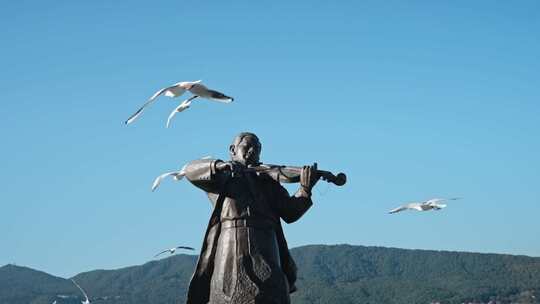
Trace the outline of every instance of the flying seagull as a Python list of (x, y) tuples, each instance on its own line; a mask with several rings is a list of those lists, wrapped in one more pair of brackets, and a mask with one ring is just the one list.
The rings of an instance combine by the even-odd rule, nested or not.
[(155, 255), (154, 258), (155, 258), (164, 253), (170, 252), (168, 253), (173, 254), (175, 253), (177, 249), (194, 250), (195, 250), (194, 248), (185, 246), (177, 246), (163, 251)]
[(170, 114), (168, 122), (169, 125), (171, 117), (177, 112), (180, 112), (186, 109), (190, 106), (192, 100), (198, 97), (200, 97), (225, 103), (230, 103), (235, 99), (220, 92), (207, 88), (205, 85), (201, 84), (201, 80), (194, 81), (179, 82), (171, 86), (160, 89), (150, 97), (148, 101), (141, 106), (138, 110), (125, 121), (125, 124), (130, 124), (141, 115), (144, 109), (153, 102), (161, 95), (173, 98), (180, 96), (187, 91), (188, 91), (194, 95), (185, 101)]
[[(152, 191), (155, 191), (162, 181), (164, 179), (170, 176), (171, 177), (175, 180), (178, 181), (182, 179), (185, 175), (185, 169), (187, 165), (186, 163), (179, 171), (177, 171), (167, 172), (160, 175), (156, 178), (155, 179), (152, 185)], [(206, 156), (201, 159), (209, 159), (212, 157), (210, 156)]]
[(167, 120), (166, 127), (168, 128), (170, 124), (171, 120), (176, 114), (185, 110), (191, 106), (191, 103), (193, 99), (197, 98), (197, 96), (193, 96), (185, 100), (176, 108), (171, 112)]
[(185, 167), (187, 166), (185, 166), (180, 169), (182, 170), (169, 172), (162, 174), (155, 179), (152, 185), (152, 191), (156, 191), (154, 190), (160, 185), (161, 181), (167, 177), (171, 176), (174, 180), (178, 181), (182, 179), (185, 175)]
[(85, 301), (81, 301), (82, 304), (89, 304), (91, 303), (85, 291), (78, 285), (74, 279), (71, 279), (71, 280), (78, 288), (82, 293), (84, 296), (85, 297)]
[(450, 198), (446, 199), (442, 198), (434, 198), (426, 201), (409, 203), (407, 204), (391, 210), (388, 212), (391, 214), (399, 212), (406, 210), (429, 211), (430, 210), (439, 210), (446, 207), (447, 205), (446, 204), (442, 204), (442, 202), (452, 200), (457, 200), (461, 198)]

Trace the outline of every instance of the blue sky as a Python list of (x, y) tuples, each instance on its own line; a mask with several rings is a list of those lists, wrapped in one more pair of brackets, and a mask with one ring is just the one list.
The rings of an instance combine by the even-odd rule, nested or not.
[[(322, 169), (347, 172), (349, 183), (340, 189), (321, 182), (314, 193), (315, 206), (298, 222), (285, 228), (290, 247), (308, 244), (348, 244), (428, 249), (539, 255), (540, 171), (540, 60), (540, 4), (536, 1), (505, 2), (481, 1), (344, 1), (340, 3), (300, 1), (214, 3), (173, 1), (156, 3), (58, 1), (54, 3), (15, 1), (3, 4), (0, 13), (0, 88), (2, 92), (0, 202), (0, 264), (16, 263), (64, 276), (98, 268), (115, 268), (147, 262), (159, 250), (181, 244), (199, 248), (211, 207), (203, 193), (186, 182), (165, 181), (155, 194), (149, 190), (156, 175), (180, 167), (187, 161), (207, 155), (227, 159), (227, 148), (236, 133), (249, 130), (258, 134), (263, 144), (262, 160), (269, 163), (301, 165), (317, 161)], [(165, 129), (167, 114), (182, 100), (160, 99), (128, 128), (122, 122), (159, 88), (176, 82), (201, 79), (209, 86), (236, 98), (231, 106), (202, 101), (175, 118), (171, 129)], [(450, 196), (464, 197), (441, 212), (388, 215), (386, 211), (407, 201)]]

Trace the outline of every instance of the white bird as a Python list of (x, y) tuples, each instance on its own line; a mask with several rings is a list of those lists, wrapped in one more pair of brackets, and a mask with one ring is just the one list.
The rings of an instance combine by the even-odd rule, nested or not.
[[(180, 82), (168, 87), (162, 88), (152, 95), (148, 101), (144, 104), (132, 115), (125, 121), (125, 124), (129, 124), (139, 117), (146, 106), (147, 106), (156, 100), (156, 98), (163, 94), (166, 96), (173, 98), (181, 96), (185, 91), (189, 91), (194, 95), (182, 103), (181, 106), (175, 109), (176, 113), (182, 111), (189, 107), (191, 103), (190, 101), (198, 97), (200, 97), (225, 103), (233, 102), (234, 98), (227, 96), (220, 92), (209, 89), (201, 83), (201, 79), (196, 81)], [(168, 125), (170, 120), (175, 113), (169, 116)], [(185, 106), (181, 108), (182, 104)]]
[(163, 88), (159, 90), (150, 97), (148, 101), (144, 104), (131, 116), (125, 121), (125, 124), (128, 124), (132, 122), (141, 115), (145, 107), (154, 102), (156, 98), (162, 94), (172, 98), (180, 96), (187, 90), (191, 88), (195, 84), (201, 82), (201, 80), (189, 82), (180, 82), (168, 87)]
[(444, 204), (441, 204), (442, 202), (452, 200), (457, 200), (461, 198), (450, 198), (446, 199), (442, 198), (434, 198), (425, 201), (419, 202), (412, 202), (394, 209), (390, 210), (389, 213), (391, 214), (399, 212), (406, 210), (413, 210), (422, 211), (435, 210), (439, 210), (446, 207), (448, 205)]
[(222, 93), (208, 88), (204, 85), (200, 83), (200, 79), (199, 81), (195, 82), (188, 90), (195, 96), (201, 97), (206, 99), (227, 103), (234, 101), (234, 98), (228, 96)]
[(173, 254), (175, 253), (177, 249), (194, 250), (195, 250), (194, 248), (185, 246), (177, 246), (163, 251), (155, 255), (154, 258), (155, 258), (164, 253), (170, 252), (168, 253)]
[(85, 301), (81, 301), (82, 304), (89, 304), (91, 303), (85, 291), (78, 285), (74, 279), (71, 279), (72, 282), (77, 286), (84, 296), (85, 297)]
[(171, 112), (167, 120), (167, 122), (166, 127), (168, 128), (170, 124), (171, 120), (176, 114), (185, 110), (191, 106), (191, 104), (192, 100), (196, 98), (198, 96), (193, 96), (188, 99), (183, 101), (180, 105)]
[(181, 170), (177, 171), (169, 172), (162, 174), (155, 179), (152, 185), (152, 191), (156, 191), (154, 190), (160, 185), (161, 181), (167, 177), (171, 176), (177, 181), (181, 180), (185, 175), (185, 167), (187, 166), (184, 166)]
[[(173, 177), (174, 180), (178, 181), (182, 179), (185, 175), (185, 169), (187, 165), (186, 163), (179, 171), (177, 171), (167, 172), (160, 175), (156, 178), (155, 179), (152, 185), (152, 191), (155, 191), (162, 181), (164, 179), (170, 176)], [(210, 156), (206, 156), (201, 159), (209, 159), (212, 157)]]

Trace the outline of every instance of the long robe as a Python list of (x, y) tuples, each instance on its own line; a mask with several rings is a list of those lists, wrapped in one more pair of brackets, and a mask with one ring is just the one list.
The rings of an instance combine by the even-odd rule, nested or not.
[(185, 166), (186, 178), (196, 186), (206, 192), (214, 208), (208, 224), (198, 262), (188, 290), (187, 304), (290, 304), (289, 292), (295, 292), (296, 267), (288, 249), (281, 225), (280, 218), (289, 224), (297, 220), (313, 205), (311, 199), (306, 197), (289, 196), (288, 192), (273, 178), (265, 174), (246, 174), (232, 178), (226, 174), (215, 171), (216, 160), (196, 160)]

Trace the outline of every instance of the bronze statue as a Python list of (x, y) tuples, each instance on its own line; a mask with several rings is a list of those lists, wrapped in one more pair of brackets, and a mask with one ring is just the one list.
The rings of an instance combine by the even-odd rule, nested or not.
[[(187, 304), (279, 304), (290, 303), (289, 293), (295, 292), (296, 267), (288, 249), (281, 225), (280, 218), (289, 224), (296, 221), (312, 206), (311, 191), (321, 177), (338, 185), (345, 184), (345, 175), (340, 173), (336, 176), (326, 171), (318, 171), (316, 162), (313, 166), (293, 167), (262, 165), (259, 161), (261, 146), (258, 137), (252, 133), (241, 133), (234, 140), (230, 148), (231, 161), (206, 159), (193, 161), (185, 167), (186, 178), (196, 186), (206, 192), (214, 208), (207, 229), (195, 272), (190, 283), (187, 299)], [(292, 197), (279, 182), (300, 182), (300, 187)]]

